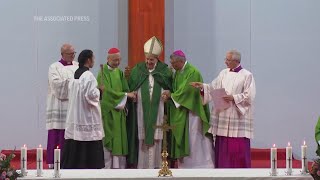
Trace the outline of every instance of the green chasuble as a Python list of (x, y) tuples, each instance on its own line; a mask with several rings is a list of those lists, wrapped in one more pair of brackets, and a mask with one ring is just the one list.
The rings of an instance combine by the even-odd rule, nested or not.
[[(130, 91), (136, 91), (141, 87), (141, 99), (138, 99), (138, 101), (142, 102), (143, 114), (143, 118), (145, 129), (145, 137), (144, 141), (146, 145), (154, 145), (154, 134), (156, 122), (158, 114), (158, 109), (160, 101), (161, 95), (161, 89), (167, 90), (171, 90), (172, 76), (172, 72), (167, 65), (159, 61), (154, 69), (151, 73), (154, 79), (154, 83), (152, 97), (150, 101), (149, 84), (149, 75), (150, 73), (146, 66), (144, 62), (138, 64), (132, 69), (128, 83), (129, 83)], [(127, 159), (129, 164), (137, 164), (138, 154), (138, 136), (137, 121), (137, 104), (132, 101), (128, 102), (128, 107), (129, 111), (127, 123), (128, 132), (129, 154)]]
[(210, 113), (208, 105), (203, 106), (201, 96), (199, 89), (194, 88), (188, 83), (193, 82), (204, 82), (200, 73), (195, 67), (188, 63), (187, 63), (182, 71), (176, 71), (173, 80), (173, 93), (171, 93), (171, 98), (176, 102), (182, 105), (177, 109), (171, 100), (170, 107), (170, 114), (169, 119), (170, 125), (175, 127), (172, 131), (173, 138), (171, 138), (171, 142), (169, 154), (171, 158), (181, 158), (189, 155), (189, 121), (188, 119), (190, 111), (197, 115), (202, 120), (202, 124), (203, 134), (205, 135), (209, 129), (209, 125)]
[(319, 118), (315, 128), (315, 139), (317, 144), (317, 148), (316, 153), (319, 157), (320, 155), (320, 147), (319, 143), (320, 139), (320, 116)]
[[(103, 70), (103, 74), (102, 78), (105, 89), (102, 96), (101, 105), (101, 109), (105, 136), (103, 140), (104, 147), (111, 151), (112, 155), (120, 156), (128, 154), (128, 146), (126, 124), (126, 114), (124, 109), (122, 110), (114, 109), (122, 100), (125, 96), (125, 93), (129, 91), (128, 85), (123, 73), (120, 69), (116, 68), (112, 70), (108, 69), (108, 65), (105, 63)], [(98, 84), (101, 85), (101, 71), (100, 71), (97, 78)]]

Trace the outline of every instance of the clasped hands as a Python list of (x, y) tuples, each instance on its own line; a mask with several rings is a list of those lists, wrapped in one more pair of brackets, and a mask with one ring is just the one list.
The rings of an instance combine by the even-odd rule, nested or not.
[(169, 90), (164, 90), (161, 96), (161, 100), (164, 102), (168, 101), (167, 100), (171, 98), (171, 94)]
[(135, 91), (131, 92), (129, 92), (128, 91), (127, 96), (133, 100), (133, 102), (136, 102), (137, 100), (137, 92)]
[[(131, 92), (129, 92), (127, 93), (127, 97), (130, 98), (135, 102), (137, 101), (137, 92), (135, 91)], [(103, 93), (105, 89), (105, 86), (103, 85), (101, 85), (97, 88), (100, 89)]]

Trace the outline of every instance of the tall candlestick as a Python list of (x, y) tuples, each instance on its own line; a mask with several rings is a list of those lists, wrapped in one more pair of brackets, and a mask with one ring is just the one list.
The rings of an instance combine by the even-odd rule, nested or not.
[(301, 147), (301, 157), (302, 167), (301, 171), (304, 175), (307, 171), (307, 146), (305, 140), (303, 144)]
[(54, 151), (54, 177), (60, 177), (60, 150), (58, 145), (57, 147)]
[(39, 147), (37, 149), (37, 155), (36, 159), (37, 165), (37, 176), (42, 176), (43, 166), (43, 149), (40, 144)]
[(292, 173), (292, 148), (290, 144), (290, 142), (288, 142), (288, 146), (286, 148), (286, 173), (287, 175), (291, 175)]
[(271, 155), (270, 159), (271, 163), (271, 175), (273, 176), (277, 175), (277, 148), (275, 147), (275, 143), (271, 149)]
[(26, 176), (27, 175), (26, 171), (27, 173), (27, 148), (25, 144), (23, 145), (25, 146), (21, 147), (21, 172), (22, 176)]

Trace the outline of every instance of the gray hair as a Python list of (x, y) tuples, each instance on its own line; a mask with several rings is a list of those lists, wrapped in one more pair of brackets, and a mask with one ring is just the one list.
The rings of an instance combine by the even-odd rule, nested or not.
[(65, 53), (68, 49), (70, 49), (74, 47), (70, 44), (66, 43), (67, 44), (63, 44), (61, 47), (61, 53)]
[(241, 54), (238, 50), (234, 49), (230, 50), (226, 53), (228, 54), (232, 54), (232, 60), (237, 60), (235, 61), (241, 62)]
[(173, 54), (171, 54), (170, 57), (171, 58), (169, 59), (180, 60), (184, 62), (186, 61), (186, 58), (184, 57)]
[(118, 53), (110, 54), (107, 55), (107, 59), (108, 59), (115, 56), (119, 56), (121, 59), (121, 55), (119, 51)]

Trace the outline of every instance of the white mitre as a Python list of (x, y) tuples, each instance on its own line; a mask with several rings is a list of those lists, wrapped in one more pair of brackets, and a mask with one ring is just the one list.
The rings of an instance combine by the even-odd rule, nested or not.
[(158, 39), (154, 36), (148, 40), (144, 45), (144, 53), (146, 54), (150, 54), (158, 56), (160, 56), (161, 53), (163, 49), (163, 47), (159, 39)]

